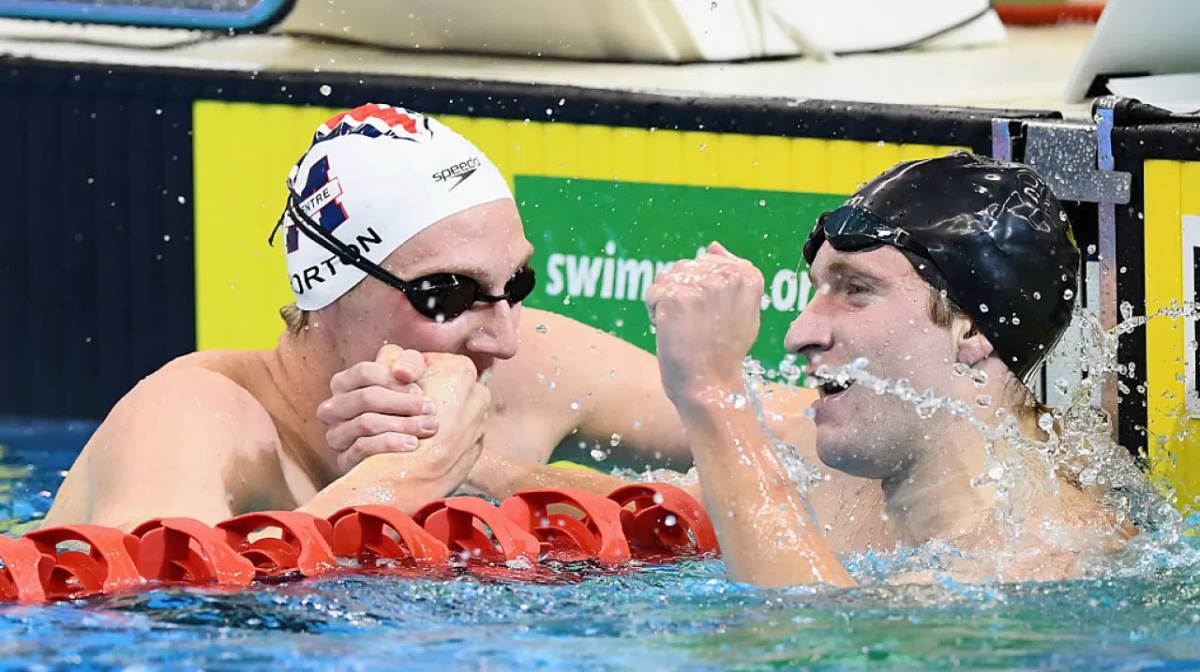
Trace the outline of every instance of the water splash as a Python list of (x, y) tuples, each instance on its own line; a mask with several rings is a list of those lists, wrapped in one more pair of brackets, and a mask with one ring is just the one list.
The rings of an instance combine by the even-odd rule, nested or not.
[[(927, 420), (940, 410), (966, 420), (986, 441), (986, 467), (971, 485), (995, 487), (996, 503), (992, 517), (1010, 548), (1016, 548), (1023, 535), (1034, 534), (1049, 541), (1062, 536), (1062, 528), (1024, 520), (1030, 501), (1039, 494), (1056, 493), (1061, 479), (1093, 497), (1114, 517), (1118, 527), (1131, 522), (1140, 532), (1115, 556), (1108, 554), (1080, 557), (1083, 573), (1108, 574), (1163, 566), (1162, 555), (1171, 554), (1181, 563), (1200, 564), (1200, 552), (1185, 541), (1186, 532), (1200, 524), (1200, 515), (1188, 518), (1178, 509), (1175, 490), (1165, 479), (1150, 476), (1128, 450), (1115, 441), (1109, 416), (1092, 402), (1105, 381), (1115, 377), (1122, 394), (1129, 394), (1129, 387), (1121, 378), (1132, 379), (1139, 373), (1133, 365), (1120, 363), (1117, 354), (1119, 339), (1157, 318), (1200, 320), (1200, 306), (1172, 301), (1167, 307), (1145, 316), (1134, 316), (1131, 304), (1120, 305), (1121, 323), (1109, 330), (1102, 329), (1098, 316), (1077, 309), (1075, 325), (1083, 334), (1064, 355), (1079, 363), (1082, 379), (1076, 386), (1060, 379), (1055, 387), (1068, 398), (1067, 403), (1042, 413), (1037, 423), (1046, 438), (1034, 439), (1021, 432), (1017, 416), (994, 409), (1000, 422), (988, 422), (980, 415), (994, 410), (993, 400), (976, 397), (977, 405), (938, 394), (933, 390), (916, 391), (906, 379), (892, 380), (871, 375), (868, 361), (862, 358), (841, 367), (818, 366), (817, 376), (823, 380), (866, 387), (878, 394), (888, 394), (911, 404), (916, 415)], [(821, 467), (799, 457), (794, 448), (777, 441), (777, 449), (802, 494), (808, 485), (821, 480)], [(761, 419), (760, 367), (748, 363), (746, 373), (752, 402)], [(980, 388), (988, 382), (987, 373), (961, 365), (954, 373), (970, 377)], [(792, 357), (784, 362), (793, 369), (788, 381), (793, 384), (801, 377)]]

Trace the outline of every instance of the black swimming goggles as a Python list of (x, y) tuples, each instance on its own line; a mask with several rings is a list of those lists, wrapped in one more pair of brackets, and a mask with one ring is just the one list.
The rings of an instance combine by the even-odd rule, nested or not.
[(276, 234), (289, 214), (293, 223), (307, 237), (318, 243), (345, 264), (354, 266), (365, 273), (404, 293), (417, 311), (423, 315), (440, 322), (453, 320), (467, 311), (477, 302), (494, 303), (506, 299), (510, 305), (518, 304), (531, 294), (536, 284), (535, 271), (527, 265), (517, 269), (507, 282), (502, 295), (488, 295), (476, 279), (456, 273), (437, 273), (406, 281), (397, 277), (363, 256), (356, 247), (347, 245), (317, 224), (297, 206), (294, 194), (290, 192), (284, 214), (268, 241), (272, 245)]
[(888, 245), (896, 247), (910, 259), (919, 271), (924, 271), (923, 265), (929, 267), (929, 272), (920, 272), (924, 277), (937, 277), (938, 282), (930, 282), (936, 286), (942, 285), (940, 273), (928, 249), (904, 229), (887, 222), (869, 210), (859, 207), (846, 205), (822, 214), (818, 219), (803, 247), (803, 256), (810, 268), (821, 244), (827, 239), (834, 249), (845, 252), (865, 251)]

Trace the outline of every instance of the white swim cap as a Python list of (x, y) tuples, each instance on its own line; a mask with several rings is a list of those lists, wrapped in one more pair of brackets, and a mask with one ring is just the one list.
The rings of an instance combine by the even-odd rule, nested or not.
[[(514, 197), (500, 171), (476, 146), (438, 121), (415, 112), (382, 104), (368, 104), (331, 117), (316, 130), (311, 146), (292, 169), (286, 184), (296, 203), (309, 220), (368, 261), (379, 264), (400, 245), (439, 220), (481, 204)], [(326, 307), (358, 284), (368, 274), (347, 263), (296, 225), (296, 215), (289, 209), (284, 218), (287, 270), (298, 307), (311, 311)]]

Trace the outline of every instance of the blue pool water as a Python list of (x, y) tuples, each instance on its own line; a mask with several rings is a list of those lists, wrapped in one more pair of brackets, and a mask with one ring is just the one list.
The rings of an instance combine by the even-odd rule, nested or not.
[[(762, 591), (727, 582), (719, 561), (644, 567), (625, 574), (595, 574), (580, 582), (539, 585), (461, 577), (450, 582), (352, 575), (233, 592), (186, 589), (152, 590), (69, 603), (0, 606), (0, 669), (356, 669), (505, 670), (550, 669), (693, 669), (927, 670), (950, 669), (1063, 670), (1200, 670), (1200, 562), (1193, 560), (1200, 546), (1186, 540), (1104, 578), (1055, 583), (985, 586), (866, 586), (851, 590), (812, 588)], [(88, 423), (0, 423), (0, 519), (6, 532), (43, 514), (63, 474), (94, 427)]]

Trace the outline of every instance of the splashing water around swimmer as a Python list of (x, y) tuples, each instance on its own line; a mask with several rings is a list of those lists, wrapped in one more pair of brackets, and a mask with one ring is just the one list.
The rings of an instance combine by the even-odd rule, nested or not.
[[(1040, 492), (1057, 492), (1060, 478), (1094, 495), (1112, 512), (1117, 524), (1134, 523), (1141, 531), (1118, 553), (1085, 561), (1085, 575), (1134, 575), (1162, 565), (1165, 556), (1182, 566), (1200, 562), (1200, 553), (1181, 541), (1191, 524), (1173, 504), (1175, 493), (1170, 484), (1148, 477), (1126, 449), (1113, 440), (1108, 417), (1092, 400), (1107, 377), (1116, 375), (1122, 394), (1130, 391), (1120, 377), (1135, 373), (1117, 360), (1118, 339), (1156, 319), (1200, 320), (1200, 306), (1174, 303), (1147, 316), (1133, 316), (1132, 305), (1121, 305), (1121, 322), (1109, 331), (1102, 328), (1096, 316), (1077, 308), (1074, 322), (1082, 337), (1069, 346), (1065, 342), (1059, 346), (1080, 365), (1081, 381), (1073, 386), (1062, 378), (1054, 384), (1069, 401), (1051, 413), (1043, 413), (1036, 422), (1047, 438), (1039, 441), (1020, 432), (1016, 417), (996, 407), (994, 415), (998, 422), (987, 422), (987, 412), (995, 404), (947, 397), (932, 389), (917, 390), (904, 378), (894, 380), (872, 375), (870, 360), (861, 357), (843, 366), (820, 365), (806, 381), (794, 355), (786, 355), (776, 369), (766, 370), (758, 360), (747, 357), (742, 366), (748, 396), (732, 395), (726, 402), (736, 407), (749, 403), (766, 428), (762, 395), (777, 393), (764, 387), (764, 380), (809, 386), (825, 383), (866, 387), (878, 395), (891, 395), (911, 405), (914, 413), (926, 421), (941, 411), (964, 419), (986, 439), (986, 468), (972, 480), (971, 487), (995, 487), (996, 502), (990, 519), (998, 525), (1010, 547), (1030, 533), (1052, 540), (1059, 531), (1051, 525), (1028, 525), (1023, 505)], [(865, 562), (887, 569), (878, 573), (881, 579), (899, 572), (936, 567), (943, 555), (962, 557), (958, 549), (937, 538), (919, 549), (900, 548), (889, 554), (871, 554)], [(802, 496), (825, 479), (825, 467), (799, 454), (794, 447), (772, 435), (778, 457)], [(640, 473), (618, 468), (617, 474), (636, 480), (672, 480), (665, 471), (653, 470)], [(986, 372), (963, 365), (955, 368), (955, 375), (969, 376), (978, 387), (987, 384)], [(694, 482), (697, 477), (694, 467), (683, 482)], [(846, 561), (850, 567), (865, 560), (853, 556)]]

